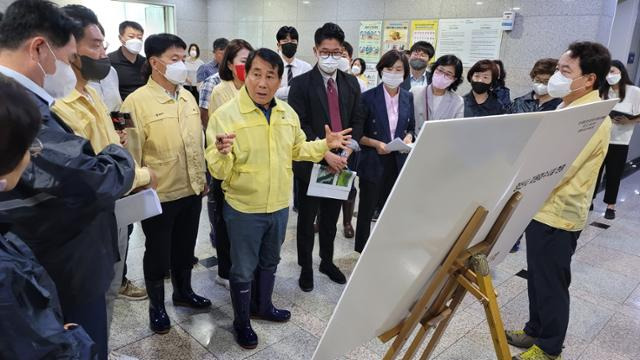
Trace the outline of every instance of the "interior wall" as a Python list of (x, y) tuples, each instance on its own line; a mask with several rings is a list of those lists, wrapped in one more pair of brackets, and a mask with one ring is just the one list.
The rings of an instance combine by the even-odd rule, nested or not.
[[(528, 72), (537, 59), (544, 57), (558, 57), (570, 42), (577, 40), (594, 40), (607, 44), (616, 7), (616, 0), (486, 0), (482, 1), (460, 0), (210, 0), (207, 5), (209, 22), (208, 33), (210, 44), (216, 37), (243, 38), (255, 46), (275, 47), (277, 30), (284, 25), (296, 26), (300, 34), (299, 56), (313, 64), (313, 32), (324, 23), (329, 21), (338, 23), (345, 32), (347, 40), (355, 46), (358, 41), (359, 21), (364, 20), (382, 20), (499, 17), (507, 10), (515, 9), (518, 13), (514, 30), (503, 34), (501, 58), (505, 63), (508, 74), (507, 82), (514, 98), (530, 90)], [(458, 93), (468, 92), (469, 86), (462, 86)]]
[[(176, 32), (187, 44), (192, 43), (196, 43), (201, 47), (201, 51), (205, 60), (211, 59), (211, 45), (208, 40), (208, 35), (207, 0), (146, 0), (142, 1), (130, 0), (126, 0), (129, 2), (136, 2), (156, 4), (171, 5), (175, 5), (175, 12)], [(55, 0), (54, 2), (61, 6), (72, 4), (81, 4), (90, 8), (95, 11), (99, 19), (105, 15), (100, 13), (101, 4), (109, 0)], [(14, 0), (0, 0), (0, 11), (4, 12), (5, 8)], [(117, 28), (113, 29), (105, 29), (106, 32), (118, 32)]]

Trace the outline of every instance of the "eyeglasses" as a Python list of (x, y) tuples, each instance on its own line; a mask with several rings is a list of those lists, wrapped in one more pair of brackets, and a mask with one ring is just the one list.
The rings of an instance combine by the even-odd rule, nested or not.
[(444, 71), (442, 70), (438, 67), (437, 69), (436, 67), (435, 73), (442, 75), (446, 78), (450, 80), (454, 80), (455, 79), (455, 75)]
[(330, 53), (331, 52), (326, 52), (320, 51), (319, 53), (319, 57), (323, 59), (327, 59), (331, 56), (334, 60), (338, 60), (343, 57), (343, 52), (341, 51), (337, 51)]
[(42, 142), (37, 138), (35, 138), (28, 150), (29, 150), (31, 157), (37, 157), (43, 150), (44, 146)]

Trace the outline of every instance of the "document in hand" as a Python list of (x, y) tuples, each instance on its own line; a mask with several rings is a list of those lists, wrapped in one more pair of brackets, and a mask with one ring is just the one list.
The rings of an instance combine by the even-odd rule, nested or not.
[(615, 105), (610, 113), (610, 117), (625, 116), (631, 118), (635, 118), (640, 116), (640, 105), (636, 104), (619, 102)]
[(308, 196), (312, 196), (337, 199), (342, 200), (346, 200), (353, 185), (353, 182), (357, 173), (349, 170), (344, 170), (337, 174), (330, 172), (327, 166), (314, 163), (307, 193)]
[(413, 148), (413, 144), (405, 144), (402, 139), (398, 138), (395, 138), (394, 140), (387, 144), (386, 145), (386, 149), (390, 152), (398, 151), (401, 152), (405, 153), (410, 152)]
[(162, 209), (159, 199), (155, 190), (151, 189), (147, 189), (125, 197), (116, 201), (114, 210), (119, 228), (143, 220), (153, 217), (162, 213)]

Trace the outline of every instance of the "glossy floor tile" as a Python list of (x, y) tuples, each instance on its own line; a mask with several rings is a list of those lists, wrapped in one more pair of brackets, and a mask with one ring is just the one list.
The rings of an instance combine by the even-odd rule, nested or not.
[[(295, 232), (297, 215), (291, 212), (274, 294), (274, 304), (292, 310), (292, 320), (284, 325), (257, 321), (252, 322), (260, 340), (259, 348), (249, 351), (239, 348), (234, 342), (232, 328), (233, 313), (228, 291), (214, 282), (217, 269), (197, 265), (193, 274), (193, 285), (196, 292), (211, 299), (214, 307), (204, 311), (176, 308), (171, 303), (171, 284), (166, 282), (166, 304), (173, 326), (168, 335), (154, 335), (148, 328), (147, 301), (134, 302), (118, 299), (115, 306), (115, 313), (110, 343), (118, 353), (144, 359), (310, 359), (344, 287), (334, 283), (318, 271), (318, 246), (314, 250), (314, 291), (305, 294), (298, 287), (299, 268), (297, 261)], [(640, 184), (640, 172), (623, 180), (616, 220), (610, 221), (603, 218), (604, 207), (600, 193), (589, 221), (610, 225), (607, 229), (588, 225), (581, 235), (572, 265), (571, 316), (563, 357), (569, 360), (628, 360), (640, 358), (640, 230), (640, 195), (635, 193)], [(439, 360), (496, 359), (482, 305), (468, 294), (431, 357)], [(528, 317), (527, 278), (515, 275), (526, 268), (526, 240), (519, 252), (510, 255), (492, 271), (505, 328), (521, 328)], [(142, 258), (144, 251), (144, 235), (137, 225), (131, 240), (128, 260), (129, 278), (139, 285), (143, 285)], [(353, 240), (343, 238), (340, 218), (335, 246), (335, 262), (349, 277), (358, 259), (358, 254), (353, 251)], [(381, 359), (388, 347), (375, 338), (340, 358), (347, 360)], [(202, 260), (216, 254), (207, 236), (210, 229), (204, 205), (195, 255)], [(511, 347), (512, 355), (520, 350)]]

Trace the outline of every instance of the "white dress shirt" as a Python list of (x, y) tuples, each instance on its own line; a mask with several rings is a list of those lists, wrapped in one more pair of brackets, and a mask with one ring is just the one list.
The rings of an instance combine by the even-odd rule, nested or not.
[(0, 65), (0, 73), (6, 76), (11, 78), (23, 86), (27, 89), (34, 93), (43, 100), (48, 103), (49, 106), (52, 106), (55, 100), (49, 93), (30, 79), (22, 74), (15, 71), (9, 68)]
[(102, 80), (98, 82), (90, 81), (88, 85), (95, 89), (102, 98), (110, 112), (119, 111), (122, 101), (119, 90), (119, 82), (118, 75), (115, 69), (111, 67), (110, 71), (106, 77)]
[(280, 86), (276, 93), (276, 96), (278, 99), (286, 101), (288, 98), (289, 89), (288, 80), (288, 65), (292, 65), (291, 66), (292, 73), (294, 78), (312, 69), (312, 66), (308, 63), (295, 57), (291, 64), (287, 63), (285, 59), (283, 59), (284, 65), (284, 70)]
[[(610, 143), (620, 145), (629, 145), (635, 128), (636, 123), (626, 124), (620, 124), (612, 123)], [(640, 88), (630, 85), (626, 85), (626, 90), (625, 99), (620, 103), (629, 104), (628, 108), (632, 110), (637, 109), (640, 105)], [(619, 98), (618, 94), (612, 89), (609, 90), (609, 99)]]

